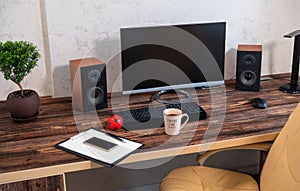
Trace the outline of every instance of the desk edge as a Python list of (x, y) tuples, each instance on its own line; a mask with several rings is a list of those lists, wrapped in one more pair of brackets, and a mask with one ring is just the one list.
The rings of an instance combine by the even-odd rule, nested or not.
[[(278, 133), (271, 133), (267, 134), (250, 136), (248, 137), (238, 138), (210, 143), (207, 143), (175, 148), (153, 151), (146, 152), (133, 154), (124, 159), (120, 164), (125, 164), (144, 161), (170, 157), (189, 154), (196, 153), (204, 152), (209, 150), (213, 150), (227, 148), (244, 145), (263, 142), (269, 141), (273, 141), (277, 137)], [(37, 168), (5, 173), (0, 173), (0, 184), (4, 184), (14, 182), (51, 176), (62, 175), (65, 173), (73, 172), (83, 170), (85, 170), (102, 167), (104, 166), (97, 164), (90, 161), (80, 161), (82, 162), (77, 162), (66, 164)]]

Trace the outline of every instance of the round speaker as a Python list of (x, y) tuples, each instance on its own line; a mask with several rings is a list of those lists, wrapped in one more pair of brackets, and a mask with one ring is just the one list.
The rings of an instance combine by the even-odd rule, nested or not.
[(92, 105), (96, 105), (103, 102), (104, 97), (104, 93), (103, 88), (99, 87), (95, 87), (88, 89), (87, 93), (87, 97), (89, 101)]
[(100, 70), (94, 70), (96, 69), (89, 71), (88, 76), (88, 78), (89, 82), (93, 83), (97, 83), (100, 78), (100, 74), (101, 75), (99, 71)]
[(257, 76), (256, 75), (253, 71), (247, 70), (243, 72), (242, 72), (239, 78), (240, 78), (240, 82), (245, 85), (248, 86), (252, 86), (256, 81)]
[(255, 64), (256, 60), (255, 56), (251, 55), (252, 54), (248, 54), (244, 56), (243, 59), (243, 63), (248, 65), (253, 64)]

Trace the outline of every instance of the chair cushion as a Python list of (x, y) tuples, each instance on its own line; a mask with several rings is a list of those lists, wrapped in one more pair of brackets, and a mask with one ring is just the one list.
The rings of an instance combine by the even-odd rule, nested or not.
[(209, 167), (201, 166), (190, 166), (186, 167), (178, 168), (170, 172), (162, 181), (160, 185), (160, 191), (259, 191), (258, 186), (255, 180), (251, 176), (244, 174), (227, 170), (218, 169)]
[(291, 191), (300, 191), (300, 153), (299, 149), (300, 141), (300, 102), (294, 111), (293, 111), (284, 127), (274, 142), (270, 150), (266, 160), (263, 167), (260, 184), (261, 191), (280, 191), (284, 190)]

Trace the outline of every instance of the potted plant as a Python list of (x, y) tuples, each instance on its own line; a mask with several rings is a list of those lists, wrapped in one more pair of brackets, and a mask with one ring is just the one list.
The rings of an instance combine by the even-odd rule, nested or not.
[(16, 84), (17, 84), (20, 89), (9, 94), (6, 101), (7, 108), (11, 114), (11, 117), (16, 121), (25, 121), (37, 118), (40, 103), (39, 95), (33, 90), (27, 89), (23, 89), (21, 82), (27, 74), (29, 74), (36, 65), (37, 67), (37, 61), (39, 60), (40, 56), (38, 49), (35, 45), (27, 41), (8, 41), (4, 42), (0, 42), (0, 71), (3, 73), (6, 80), (10, 80)]

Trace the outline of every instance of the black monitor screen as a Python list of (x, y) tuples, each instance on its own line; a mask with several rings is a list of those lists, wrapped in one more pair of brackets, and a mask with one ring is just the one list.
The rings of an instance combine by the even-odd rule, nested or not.
[(121, 28), (121, 50), (123, 93), (134, 93), (172, 89), (207, 86), (224, 82), (224, 66), (226, 22), (220, 22), (216, 23), (189, 24), (181, 25), (143, 27), (129, 28)]

